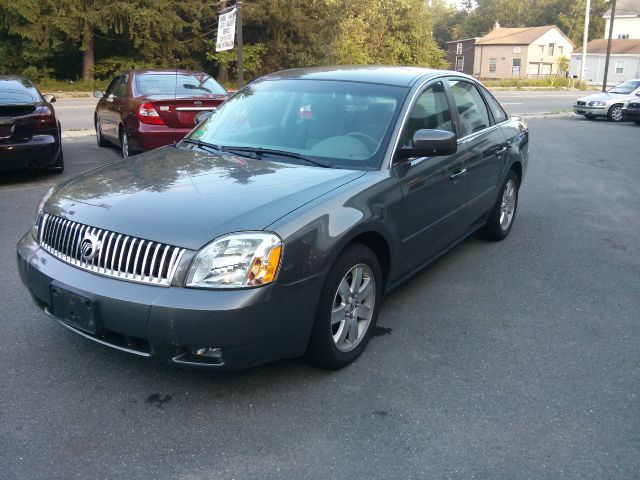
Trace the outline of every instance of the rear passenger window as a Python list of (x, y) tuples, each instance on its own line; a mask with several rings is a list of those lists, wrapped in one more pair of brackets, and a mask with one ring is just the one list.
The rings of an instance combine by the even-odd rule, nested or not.
[(452, 95), (459, 115), (461, 131), (459, 137), (461, 138), (489, 127), (490, 123), (488, 111), (486, 106), (478, 90), (474, 84), (467, 81), (455, 79), (451, 79), (450, 82)]
[(493, 96), (486, 88), (481, 87), (481, 91), (484, 96), (486, 101), (493, 116), (495, 123), (500, 123), (508, 119), (508, 115), (499, 103)]

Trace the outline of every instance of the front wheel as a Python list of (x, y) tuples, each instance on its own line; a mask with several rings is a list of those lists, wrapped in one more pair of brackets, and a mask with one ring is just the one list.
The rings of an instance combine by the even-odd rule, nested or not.
[(382, 272), (376, 255), (367, 246), (356, 244), (348, 247), (338, 258), (329, 273), (321, 295), (308, 350), (309, 357), (320, 366), (331, 369), (341, 368), (351, 363), (362, 353), (370, 337), (376, 322), (382, 295)]
[(640, 120), (634, 120), (634, 122), (636, 125), (640, 125)]
[(607, 115), (609, 119), (610, 120), (614, 122), (619, 122), (623, 120), (622, 105), (618, 104), (614, 104), (609, 110), (607, 114)]
[(498, 241), (507, 237), (512, 227), (516, 213), (518, 201), (518, 191), (519, 187), (517, 174), (511, 169), (505, 179), (502, 186), (501, 193), (497, 199), (495, 204), (490, 213), (488, 221), (478, 232), (481, 237), (491, 240)]
[(97, 145), (100, 147), (105, 147), (109, 144), (108, 143), (105, 139), (102, 134), (101, 127), (101, 121), (98, 119), (96, 119), (95, 124), (96, 137)]

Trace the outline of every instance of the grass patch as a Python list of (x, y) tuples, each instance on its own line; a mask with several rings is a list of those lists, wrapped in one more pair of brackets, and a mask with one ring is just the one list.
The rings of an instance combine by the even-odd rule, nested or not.
[(90, 83), (86, 83), (81, 81), (59, 80), (48, 78), (43, 78), (34, 82), (40, 91), (44, 93), (61, 92), (85, 92), (90, 93), (97, 89), (104, 91), (107, 87), (110, 80), (97, 80)]
[(515, 78), (499, 79), (487, 79), (482, 81), (488, 88), (505, 87), (518, 89), (530, 87), (547, 88), (556, 88), (560, 89), (571, 88), (582, 90), (588, 89), (585, 81), (578, 83), (575, 79), (560, 77), (549, 77), (547, 78), (542, 78), (520, 79)]

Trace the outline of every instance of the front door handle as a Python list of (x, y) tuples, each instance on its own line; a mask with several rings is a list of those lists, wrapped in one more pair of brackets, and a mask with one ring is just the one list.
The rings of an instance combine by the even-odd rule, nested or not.
[(500, 156), (501, 155), (507, 150), (507, 146), (503, 146), (503, 147), (496, 151), (496, 155)]
[(451, 179), (454, 183), (458, 181), (467, 173), (467, 169), (465, 167), (465, 169), (458, 171), (450, 175), (450, 181)]

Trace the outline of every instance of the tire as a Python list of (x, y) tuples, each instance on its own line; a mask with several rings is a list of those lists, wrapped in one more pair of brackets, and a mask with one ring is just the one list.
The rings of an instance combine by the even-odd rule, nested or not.
[(607, 113), (607, 116), (609, 120), (615, 122), (619, 122), (623, 120), (622, 109), (622, 105), (620, 104), (614, 104), (612, 106)]
[(52, 173), (59, 174), (63, 173), (64, 171), (64, 159), (62, 147), (60, 147), (60, 151), (58, 155), (54, 164), (50, 166), (47, 170)]
[(376, 323), (382, 296), (383, 278), (379, 261), (372, 250), (362, 244), (355, 244), (346, 248), (336, 260), (329, 273), (321, 294), (309, 344), (307, 356), (311, 361), (327, 369), (339, 369), (351, 363), (362, 353), (370, 338)]
[(634, 122), (636, 125), (640, 125), (640, 120), (634, 120)]
[(120, 148), (121, 154), (124, 159), (128, 158), (131, 154), (129, 147), (129, 140), (125, 130), (123, 126), (121, 126), (120, 129), (119, 139), (120, 141)]
[(96, 135), (97, 145), (100, 147), (106, 147), (108, 144), (107, 140), (103, 137), (101, 130), (101, 123), (99, 119), (95, 119), (95, 125)]
[(503, 183), (498, 197), (487, 222), (478, 232), (481, 237), (493, 241), (500, 241), (507, 237), (510, 232), (514, 222), (516, 214), (518, 201), (518, 190), (519, 188), (518, 177), (514, 170), (510, 170)]

